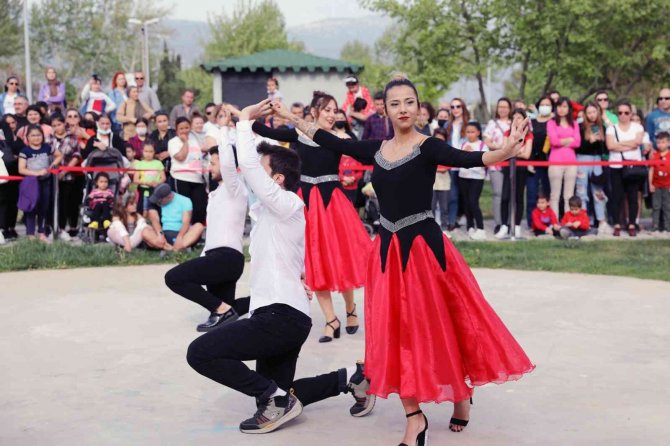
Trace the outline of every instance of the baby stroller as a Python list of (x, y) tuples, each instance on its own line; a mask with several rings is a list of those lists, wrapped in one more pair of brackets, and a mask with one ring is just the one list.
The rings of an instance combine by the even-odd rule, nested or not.
[[(86, 180), (84, 189), (82, 205), (80, 211), (80, 221), (79, 234), (83, 243), (97, 243), (100, 239), (105, 240), (106, 228), (91, 229), (87, 226), (92, 222), (93, 210), (89, 208), (89, 200), (88, 196), (95, 186), (95, 178), (98, 172), (86, 172), (85, 175)], [(86, 163), (86, 167), (108, 168), (123, 168), (123, 162), (117, 157), (96, 156), (88, 158)], [(106, 172), (109, 176), (109, 189), (113, 192), (115, 202), (119, 192), (121, 179), (123, 174), (119, 172)]]
[(379, 231), (380, 225), (380, 220), (379, 203), (371, 183), (371, 172), (367, 171), (362, 180), (364, 184), (360, 192), (364, 199), (364, 210), (362, 218), (363, 225), (370, 236), (376, 235)]

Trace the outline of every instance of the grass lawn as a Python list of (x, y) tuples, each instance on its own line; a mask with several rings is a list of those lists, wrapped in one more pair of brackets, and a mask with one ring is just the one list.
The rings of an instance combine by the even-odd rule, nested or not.
[(482, 243), (464, 242), (456, 242), (455, 244), (471, 267), (511, 269), (613, 275), (670, 281), (670, 240), (653, 240), (591, 241), (529, 240), (514, 242), (486, 242)]
[[(670, 281), (670, 240), (602, 241), (561, 241), (530, 240), (514, 242), (455, 242), (457, 247), (471, 267), (513, 269), (615, 275)], [(162, 257), (155, 251), (138, 250), (128, 254), (107, 244), (77, 246), (65, 243), (44, 244), (38, 241), (22, 241), (0, 248), (0, 272), (40, 269), (57, 269), (87, 267), (122, 266), (183, 262), (200, 254), (200, 249), (189, 253), (169, 254)]]

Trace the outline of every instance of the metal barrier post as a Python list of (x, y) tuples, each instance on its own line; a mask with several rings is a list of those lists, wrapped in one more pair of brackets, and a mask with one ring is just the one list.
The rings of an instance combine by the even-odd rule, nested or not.
[(53, 188), (54, 192), (53, 197), (53, 201), (54, 205), (53, 210), (53, 239), (54, 241), (58, 240), (60, 230), (58, 221), (59, 201), (59, 183), (58, 174), (52, 174), (53, 180)]
[(516, 218), (515, 216), (516, 208), (516, 158), (515, 157), (509, 160), (510, 166), (509, 164), (510, 173), (509, 177), (510, 181), (510, 188), (509, 217), (509, 236), (512, 241), (516, 240), (515, 235), (515, 226)]

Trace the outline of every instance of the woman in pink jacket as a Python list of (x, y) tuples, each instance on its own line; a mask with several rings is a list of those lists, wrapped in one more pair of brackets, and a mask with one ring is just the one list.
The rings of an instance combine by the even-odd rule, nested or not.
[[(575, 150), (580, 147), (581, 141), (580, 131), (578, 123), (573, 120), (573, 111), (570, 99), (566, 97), (561, 97), (556, 104), (554, 119), (547, 122), (547, 132), (550, 142), (549, 162), (576, 162)], [(577, 170), (577, 165), (550, 165), (548, 172), (550, 184), (550, 207), (559, 216), (559, 201), (562, 189), (564, 211), (568, 211), (568, 200), (574, 195)]]

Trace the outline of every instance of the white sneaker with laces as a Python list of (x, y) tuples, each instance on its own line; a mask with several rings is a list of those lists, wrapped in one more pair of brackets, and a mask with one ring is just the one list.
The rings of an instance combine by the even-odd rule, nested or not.
[(64, 230), (60, 230), (59, 233), (58, 238), (63, 241), (71, 241), (72, 238), (71, 237), (68, 233), (68, 232)]
[(509, 227), (506, 225), (501, 225), (498, 232), (493, 236), (498, 239), (503, 239), (508, 236), (509, 232)]
[(520, 238), (522, 237), (522, 233), (521, 226), (517, 225), (516, 225), (514, 230), (514, 234), (515, 238)]
[(472, 240), (478, 240), (476, 241), (486, 240), (486, 234), (485, 230), (481, 229), (478, 229), (473, 232), (470, 236)]

